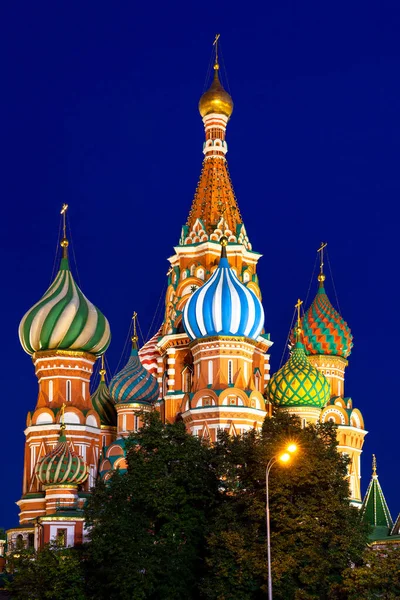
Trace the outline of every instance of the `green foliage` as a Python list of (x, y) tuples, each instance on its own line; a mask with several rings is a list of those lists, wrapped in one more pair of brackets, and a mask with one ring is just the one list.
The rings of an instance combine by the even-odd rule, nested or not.
[(185, 598), (195, 598), (198, 579), (203, 576), (203, 561), (205, 536), (218, 493), (218, 482), (211, 466), (212, 450), (187, 433), (183, 423), (163, 425), (157, 413), (145, 416), (145, 426), (128, 441), (127, 474), (121, 475), (117, 472), (106, 485), (99, 481), (86, 508), (87, 521), (91, 528), (89, 587), (93, 598), (130, 600), (153, 599), (177, 600)]
[(348, 568), (344, 573), (344, 581), (341, 587), (343, 593), (341, 597), (347, 600), (398, 600), (400, 597), (400, 547), (393, 546), (388, 544), (386, 548), (382, 549), (375, 549), (368, 548), (365, 552), (361, 564), (352, 568)]
[(10, 555), (7, 565), (8, 572), (12, 575), (6, 585), (6, 589), (11, 593), (11, 597), (16, 600), (85, 600), (86, 596), (84, 592), (84, 577), (81, 559), (81, 552), (76, 549), (67, 549), (61, 548), (56, 544), (48, 544), (41, 550), (37, 552), (30, 550), (22, 550)]
[(360, 523), (358, 510), (348, 504), (349, 489), (345, 479), (347, 462), (337, 451), (336, 432), (334, 426), (326, 424), (301, 428), (299, 419), (277, 411), (275, 418), (265, 420), (261, 436), (253, 431), (242, 439), (232, 438), (223, 433), (215, 449), (218, 472), (224, 483), (221, 501), (213, 516), (208, 542), (207, 573), (204, 588), (205, 598), (223, 600), (265, 598), (267, 587), (266, 530), (265, 519), (265, 469), (269, 459), (286, 446), (289, 441), (295, 440), (300, 449), (291, 466), (274, 465), (270, 477), (270, 492), (272, 571), (275, 600), (329, 599), (334, 586), (340, 582), (343, 570), (352, 562), (359, 560), (367, 541), (367, 528)]

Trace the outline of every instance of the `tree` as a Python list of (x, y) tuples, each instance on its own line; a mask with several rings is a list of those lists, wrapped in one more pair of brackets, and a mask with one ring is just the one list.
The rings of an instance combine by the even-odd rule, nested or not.
[(267, 586), (266, 535), (265, 518), (265, 470), (268, 460), (291, 440), (295, 440), (301, 449), (291, 467), (274, 466), (270, 478), (270, 490), (272, 566), (275, 598), (284, 600), (327, 599), (332, 597), (334, 587), (342, 581), (342, 573), (351, 563), (359, 561), (367, 542), (367, 527), (360, 522), (358, 510), (350, 506), (348, 484), (346, 480), (347, 460), (337, 452), (336, 430), (332, 424), (311, 425), (301, 428), (299, 419), (279, 410), (274, 418), (265, 420), (261, 434), (252, 431), (241, 439), (222, 434), (215, 448), (217, 470), (222, 481), (221, 500), (214, 514), (208, 539), (208, 571), (204, 583), (204, 594), (207, 599), (232, 600), (238, 598), (245, 600), (265, 598)]
[(16, 600), (75, 600), (84, 600), (86, 596), (84, 590), (84, 576), (81, 559), (83, 554), (78, 549), (68, 548), (60, 548), (57, 544), (53, 543), (47, 545), (39, 551), (27, 550), (21, 550), (9, 556), (7, 564), (8, 571), (12, 574), (10, 580), (6, 582), (6, 589), (11, 593), (11, 597)]
[(197, 581), (203, 577), (205, 544), (205, 538), (218, 492), (218, 482), (212, 464), (212, 450), (198, 439), (188, 434), (182, 422), (163, 425), (157, 412), (144, 415), (145, 425), (141, 430), (129, 438), (127, 444), (127, 473), (123, 475), (116, 472), (107, 483), (98, 481), (86, 508), (86, 520), (91, 529), (91, 539), (88, 564), (88, 576), (90, 592), (94, 598), (115, 600), (133, 600), (150, 599), (177, 600), (197, 597)]
[(400, 596), (400, 546), (387, 545), (384, 549), (374, 549), (368, 548), (363, 555), (363, 559), (360, 565), (351, 567), (346, 570), (344, 574), (344, 580), (342, 588), (343, 592), (342, 596), (348, 600), (397, 600)]

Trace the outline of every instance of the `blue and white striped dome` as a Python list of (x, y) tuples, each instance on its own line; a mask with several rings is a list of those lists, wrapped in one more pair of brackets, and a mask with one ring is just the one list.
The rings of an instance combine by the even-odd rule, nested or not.
[(197, 290), (193, 294), (186, 303), (183, 314), (183, 324), (187, 334), (192, 339), (202, 338), (219, 335), (247, 337), (256, 340), (262, 331), (264, 324), (264, 310), (258, 297), (241, 282), (230, 267), (226, 254), (226, 250), (223, 245), (219, 266), (209, 280)]

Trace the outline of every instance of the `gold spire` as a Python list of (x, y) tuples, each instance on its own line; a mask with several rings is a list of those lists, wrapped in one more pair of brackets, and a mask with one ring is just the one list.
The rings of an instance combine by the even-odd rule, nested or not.
[(133, 348), (137, 349), (137, 343), (138, 339), (137, 332), (137, 313), (136, 310), (133, 314), (132, 320), (133, 322), (133, 335), (131, 339), (132, 340)]
[(324, 260), (323, 262), (324, 256), (324, 250), (327, 246), (327, 242), (321, 242), (321, 244), (318, 250), (317, 251), (320, 255), (320, 272), (318, 276), (318, 280), (320, 284), (320, 287), (323, 287), (325, 279), (325, 275), (323, 272)]
[(104, 358), (104, 353), (101, 357), (101, 368), (99, 372), (101, 377), (101, 382), (105, 382), (105, 378), (106, 372)]
[(64, 203), (62, 207), (61, 214), (63, 218), (63, 237), (60, 244), (63, 249), (63, 258), (67, 258), (68, 254), (67, 250), (69, 244), (68, 240), (66, 236), (66, 213), (69, 205)]
[(218, 54), (218, 43), (220, 34), (216, 34), (213, 44), (215, 47), (214, 76), (213, 81), (210, 87), (202, 96), (199, 102), (199, 111), (202, 117), (213, 113), (218, 114), (222, 114), (229, 118), (233, 111), (233, 102), (231, 97), (224, 89), (219, 79), (218, 73), (219, 69)]
[(296, 336), (296, 341), (297, 343), (300, 339), (301, 329), (301, 323), (300, 308), (303, 303), (299, 298), (295, 306), (295, 307), (297, 310), (297, 317)]
[(377, 466), (376, 457), (374, 453), (372, 456), (373, 457), (372, 464), (372, 475), (373, 477), (377, 477)]

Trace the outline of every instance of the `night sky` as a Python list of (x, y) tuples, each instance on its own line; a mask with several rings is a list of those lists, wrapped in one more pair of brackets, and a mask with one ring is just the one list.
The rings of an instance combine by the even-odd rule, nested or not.
[[(203, 126), (197, 108), (210, 63), (214, 34), (221, 32), (222, 77), (236, 104), (227, 132), (229, 167), (244, 222), (254, 249), (263, 254), (258, 270), (266, 317), (266, 327), (274, 343), (271, 352), (272, 372), (279, 367), (297, 298), (306, 298), (320, 241), (328, 241), (329, 259), (342, 314), (355, 335), (344, 390), (364, 416), (368, 433), (362, 458), (364, 492), (371, 476), (371, 453), (377, 454), (378, 474), (394, 519), (400, 509), (398, 463), (398, 288), (398, 233), (400, 109), (400, 4), (361, 2), (180, 3), (155, 1), (135, 3), (77, 2), (44, 3), (18, 2), (2, 3), (0, 15), (1, 97), (0, 253), (2, 278), (1, 311), (2, 351), (1, 356), (0, 449), (1, 463), (0, 526), (17, 525), (17, 502), (21, 493), (25, 419), (36, 403), (37, 384), (30, 358), (19, 345), (17, 330), (22, 315), (44, 294), (53, 274), (62, 203), (68, 203), (72, 238), (72, 269), (84, 294), (102, 310), (111, 323), (112, 341), (107, 357), (112, 374), (120, 361), (134, 309), (145, 338), (160, 325), (161, 312), (153, 319), (166, 283), (167, 262), (189, 211), (202, 163)], [(326, 291), (335, 306), (335, 292), (327, 265)], [(317, 291), (316, 272), (307, 304)]]

